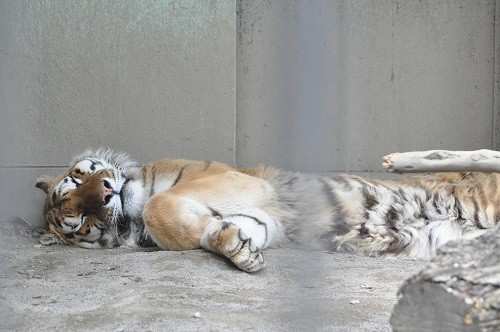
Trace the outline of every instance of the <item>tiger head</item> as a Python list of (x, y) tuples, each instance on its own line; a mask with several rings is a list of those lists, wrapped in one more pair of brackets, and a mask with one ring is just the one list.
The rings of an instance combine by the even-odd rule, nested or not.
[(124, 154), (118, 154), (111, 151), (101, 149), (96, 151), (88, 151), (74, 158), (69, 170), (54, 178), (42, 178), (37, 181), (36, 187), (42, 189), (46, 194), (44, 213), (49, 231), (41, 236), (39, 241), (46, 246), (55, 243), (70, 244), (87, 248), (110, 248), (120, 245), (124, 234), (132, 232), (130, 223), (140, 216), (141, 206), (141, 186), (138, 179), (139, 167)]

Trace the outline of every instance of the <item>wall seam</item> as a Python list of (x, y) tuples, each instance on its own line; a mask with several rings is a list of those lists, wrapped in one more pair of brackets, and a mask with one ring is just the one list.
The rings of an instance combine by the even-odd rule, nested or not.
[(499, 120), (500, 116), (500, 104), (499, 106), (500, 93), (500, 30), (498, 27), (500, 23), (500, 0), (496, 0), (495, 5), (493, 21), (494, 40), (493, 51), (493, 82), (492, 119), (492, 141), (491, 145), (493, 150), (500, 150), (500, 124)]
[(238, 157), (238, 119), (239, 105), (238, 101), (239, 85), (239, 60), (240, 62), (239, 53), (239, 47), (241, 47), (241, 26), (242, 0), (236, 0), (236, 4), (235, 13), (236, 17), (235, 22), (235, 101), (234, 124), (234, 165), (239, 166)]
[(234, 0), (234, 10), (233, 12), (235, 16), (234, 33), (233, 31), (234, 38), (233, 53), (234, 51), (233, 59), (234, 57), (233, 85), (234, 83), (233, 102), (233, 165), (237, 166), (236, 165), (237, 143), (237, 79), (238, 61), (237, 56), (238, 34), (238, 0)]

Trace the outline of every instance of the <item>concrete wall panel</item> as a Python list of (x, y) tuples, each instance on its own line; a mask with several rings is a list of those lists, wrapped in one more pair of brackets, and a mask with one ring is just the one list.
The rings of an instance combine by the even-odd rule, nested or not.
[(168, 1), (103, 1), (93, 0), (71, 1), (61, 0), (41, 1), (0, 1), (0, 142), (1, 187), (0, 222), (13, 214), (34, 223), (41, 222), (42, 196), (34, 186), (37, 177), (44, 174), (56, 174), (74, 155), (89, 147), (106, 147), (126, 151), (136, 160), (146, 162), (169, 156), (197, 159), (215, 159), (234, 164), (236, 5), (235, 0), (202, 1), (190, 0)]
[(0, 132), (0, 141), (12, 143), (2, 147), (0, 163), (7, 166), (30, 165), (64, 165), (72, 155), (88, 147), (106, 146), (127, 151), (140, 160), (152, 160), (166, 155), (184, 156), (189, 158), (216, 159), (228, 162), (234, 162), (235, 29), (235, 1), (230, 1), (72, 1), (49, 1), (1, 2), (1, 67), (2, 113), (7, 118)]
[(492, 106), (493, 94), (492, 77), (494, 62), (495, 1), (321, 1), (252, 1), (240, 0), (239, 5), (239, 30), (237, 61), (237, 163), (247, 165), (262, 162), (288, 168), (310, 171), (367, 170), (380, 169), (381, 157), (388, 152), (429, 149), (464, 149), (491, 148), (493, 111)]

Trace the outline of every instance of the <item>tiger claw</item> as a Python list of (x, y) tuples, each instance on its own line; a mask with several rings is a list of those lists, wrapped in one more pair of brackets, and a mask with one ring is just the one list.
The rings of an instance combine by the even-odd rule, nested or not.
[(260, 270), (266, 266), (266, 263), (264, 257), (261, 252), (258, 252), (258, 248), (252, 244), (251, 238), (243, 244), (238, 252), (230, 258), (233, 263), (240, 269), (246, 272), (255, 272)]

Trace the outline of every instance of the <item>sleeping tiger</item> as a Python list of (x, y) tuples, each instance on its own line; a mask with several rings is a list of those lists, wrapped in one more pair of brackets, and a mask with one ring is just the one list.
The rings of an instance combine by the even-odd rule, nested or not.
[(222, 163), (209, 161), (163, 160), (140, 166), (125, 154), (103, 149), (95, 151), (89, 150), (75, 157), (67, 171), (55, 178), (40, 178), (35, 185), (46, 193), (44, 212), (49, 231), (41, 236), (39, 241), (45, 245), (61, 243), (87, 248), (110, 248), (119, 246), (142, 247), (155, 246), (167, 250), (182, 250), (202, 248), (229, 258), (240, 270), (251, 272), (258, 271), (266, 265), (262, 252), (265, 248), (279, 243), (286, 237), (299, 242), (328, 250), (343, 249), (369, 255), (405, 255), (410, 257), (428, 259), (435, 253), (438, 247), (451, 240), (475, 237), (494, 227), (499, 219), (500, 194), (498, 190), (499, 175), (494, 173), (445, 173), (399, 180), (370, 180), (355, 176), (327, 176), (299, 173), (261, 166), (253, 168), (236, 168)]

